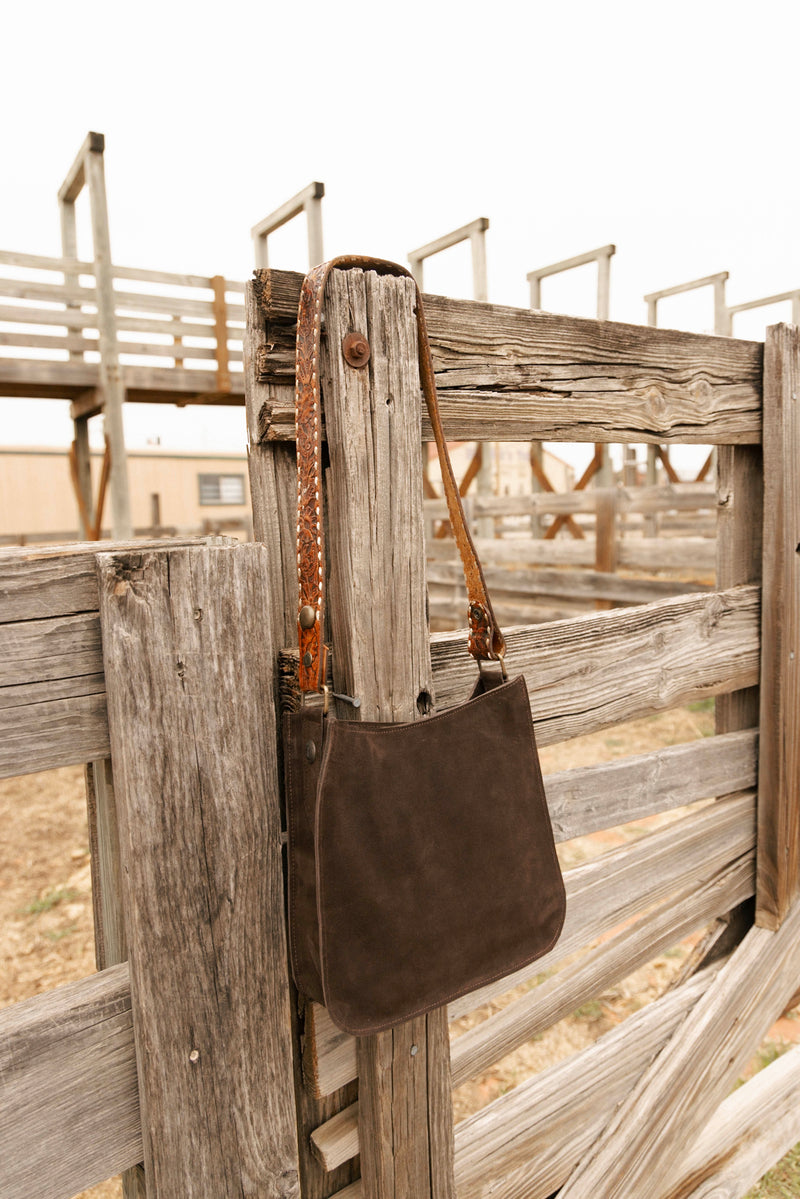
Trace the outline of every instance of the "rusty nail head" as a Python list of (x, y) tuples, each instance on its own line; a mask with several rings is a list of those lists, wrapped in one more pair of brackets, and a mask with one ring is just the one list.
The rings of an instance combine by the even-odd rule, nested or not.
[(361, 333), (349, 333), (344, 339), (342, 344), (343, 356), (349, 365), (357, 369), (362, 369), (368, 363), (371, 351), (368, 341)]

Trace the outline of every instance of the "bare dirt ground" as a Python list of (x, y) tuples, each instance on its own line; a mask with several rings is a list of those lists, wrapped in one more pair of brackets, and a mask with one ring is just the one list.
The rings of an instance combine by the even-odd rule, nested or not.
[[(90, 869), (83, 775), (81, 768), (69, 768), (0, 782), (0, 1007), (94, 972)], [(464, 1118), (535, 1073), (587, 1045), (663, 992), (691, 947), (691, 938), (628, 978), (456, 1091), (454, 1098), (455, 1118)], [(620, 726), (541, 751), (545, 772), (607, 760), (713, 734), (713, 706), (711, 701)], [(671, 813), (560, 846), (562, 863), (568, 866), (642, 834), (678, 815)], [(800, 1039), (800, 1019), (796, 1010), (779, 1021), (749, 1069), (753, 1072)], [(81, 1199), (120, 1199), (120, 1180), (111, 1180), (82, 1193)], [(511, 1001), (514, 992), (459, 1022), (453, 1029), (455, 1035)], [(799, 1192), (762, 1188), (757, 1191), (759, 1199)], [(786, 1186), (782, 1176), (775, 1187)]]

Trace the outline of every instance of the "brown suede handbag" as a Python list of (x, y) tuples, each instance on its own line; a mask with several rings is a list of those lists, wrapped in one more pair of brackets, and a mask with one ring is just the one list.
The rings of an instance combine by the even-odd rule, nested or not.
[(377, 259), (337, 258), (314, 269), (304, 281), (299, 308), (296, 368), (300, 686), (302, 697), (321, 692), (325, 700), (283, 717), (289, 857), (289, 927), (292, 970), (299, 992), (325, 1005), (337, 1026), (354, 1035), (387, 1029), (523, 967), (551, 949), (559, 936), (565, 916), (565, 895), (543, 788), (525, 679), (508, 680), (504, 663), (505, 641), (493, 615), (482, 572), (465, 520), (441, 425), (421, 297), (417, 296), (420, 374), (439, 454), (451, 521), (464, 565), (468, 593), (469, 651), (480, 663), (494, 661), (499, 667), (479, 674), (471, 695), (463, 704), (410, 723), (390, 724), (337, 719), (329, 708), (323, 628), (324, 549), (322, 527), (319, 359), (322, 295), (332, 267), (356, 267), (407, 276), (406, 269)]

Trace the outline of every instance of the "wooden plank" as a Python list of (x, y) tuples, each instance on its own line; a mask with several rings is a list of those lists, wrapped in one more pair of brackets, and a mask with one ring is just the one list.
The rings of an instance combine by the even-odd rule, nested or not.
[[(420, 388), (416, 351), (415, 289), (411, 281), (359, 271), (333, 271), (324, 302), (327, 338), (321, 366), (330, 462), (327, 505), (330, 572), (329, 615), (334, 651), (333, 665), (335, 690), (361, 697), (356, 719), (410, 721), (420, 717), (418, 696), (431, 694), (430, 643), (425, 610), (424, 535), (421, 505), (422, 473), (419, 450)], [(454, 1199), (452, 1168), (452, 1115), (447, 1017), (445, 1008), (416, 1018), (389, 1031), (357, 1040), (362, 1185), (367, 1199), (396, 1194), (435, 1199)], [(368, 375), (347, 365), (340, 348), (345, 335), (354, 329), (362, 331), (372, 349)]]
[(756, 921), (763, 927), (778, 928), (800, 890), (800, 406), (797, 399), (800, 386), (800, 336), (796, 326), (778, 325), (768, 331), (765, 360), (764, 417), (764, 500), (762, 630), (760, 725), (762, 732), (759, 766), (759, 847)]
[(82, 764), (89, 760), (107, 756), (110, 749), (108, 734), (105, 687), (102, 675), (85, 680), (86, 694), (54, 699), (37, 700), (35, 693), (29, 692), (30, 708), (5, 707), (0, 710), (0, 779), (75, 764)]
[[(752, 858), (755, 841), (755, 803), (752, 796), (741, 796), (701, 810), (670, 826), (566, 871), (567, 915), (563, 934), (555, 948), (535, 964), (457, 1000), (449, 1008), (450, 1019), (456, 1019), (537, 976), (552, 969), (597, 938), (605, 938), (645, 908), (665, 901), (678, 892), (702, 889), (731, 872), (739, 881), (738, 867), (744, 867), (752, 890)], [(325, 1059), (330, 1041), (326, 1019), (319, 1015), (318, 1071), (322, 1086), (342, 1083), (353, 1063), (352, 1051), (339, 1042), (336, 1075)]]
[[(544, 745), (755, 682), (758, 671), (759, 588), (750, 586), (702, 595), (663, 600), (636, 608), (599, 613), (537, 627), (507, 631), (509, 672), (526, 674), (538, 743)], [(431, 638), (436, 706), (442, 709), (461, 701), (468, 691), (475, 672), (463, 651), (463, 633), (440, 633)]]
[[(683, 583), (667, 579), (635, 578), (607, 574), (589, 570), (531, 569), (506, 569), (489, 567), (483, 571), (493, 599), (501, 594), (557, 596), (566, 599), (582, 598), (588, 600), (596, 598), (612, 599), (627, 603), (643, 603), (670, 596), (708, 591), (712, 589), (708, 584)], [(458, 561), (446, 562), (435, 560), (427, 562), (426, 571), (428, 584), (463, 585), (463, 569)], [(461, 615), (463, 620), (464, 605), (462, 600)]]
[[(593, 488), (566, 492), (541, 492), (518, 495), (488, 496), (474, 496), (471, 505), (472, 513), (499, 516), (542, 514), (569, 514), (594, 512), (605, 488)], [(620, 513), (645, 513), (669, 511), (694, 511), (700, 509), (717, 509), (717, 490), (713, 484), (682, 483), (651, 486), (613, 487)], [(424, 501), (426, 515), (441, 518), (447, 515), (446, 501), (440, 499)]]
[(740, 1199), (758, 1182), (761, 1177), (800, 1141), (800, 1047), (795, 1046), (740, 1087), (722, 1103), (689, 1150), (682, 1164), (681, 1178), (669, 1194), (668, 1199)]
[(0, 1122), (3, 1128), (3, 1152), (0, 1156), (0, 1191), (5, 1199), (64, 1199), (137, 1163), (142, 1153), (128, 966), (122, 965), (14, 1005), (0, 1012)]
[[(426, 295), (425, 300), (445, 429), (450, 439), (523, 440), (613, 442), (701, 442), (717, 444), (755, 442), (760, 439), (761, 344), (611, 322), (601, 322)], [(262, 366), (286, 382), (292, 378), (291, 330), (296, 319), (301, 275), (272, 270), (257, 274), (257, 290), (275, 348)], [(275, 436), (293, 436), (290, 427), (276, 426)], [(423, 437), (431, 438), (430, 425), (423, 419)]]
[(480, 1074), (502, 1058), (603, 992), (621, 981), (693, 932), (751, 896), (754, 889), (754, 861), (751, 855), (738, 860), (704, 884), (694, 885), (671, 897), (597, 947), (497, 1013), (456, 1038), (451, 1049), (454, 1086)]
[[(527, 538), (483, 539), (478, 538), (476, 545), (482, 561), (487, 567), (505, 565), (547, 566), (551, 565), (595, 567), (595, 547), (589, 539), (584, 542), (554, 541)], [(621, 567), (651, 572), (670, 569), (693, 569), (708, 575), (714, 572), (715, 550), (713, 542), (703, 538), (664, 539), (660, 538), (623, 539), (618, 548), (618, 563)], [(436, 559), (451, 559), (455, 556), (452, 541), (428, 542), (427, 556)]]
[(202, 1191), (216, 1195), (299, 1196), (289, 1024), (274, 712), (272, 704), (273, 653), (267, 624), (269, 563), (262, 547), (250, 545), (99, 556), (98, 566), (129, 947), (146, 1175), (160, 1199)]
[(705, 798), (754, 788), (756, 783), (758, 733), (753, 729), (676, 745), (605, 763), (548, 774), (543, 777), (556, 841), (560, 842), (633, 821)]
[(120, 552), (130, 549), (170, 548), (183, 545), (202, 544), (202, 538), (177, 538), (166, 540), (145, 540), (125, 542), (99, 541), (84, 543), (76, 542), (60, 545), (18, 547), (0, 550), (0, 623), (62, 617), (99, 611), (99, 598), (95, 560), (98, 552)]
[(644, 1191), (655, 1199), (668, 1195), (679, 1170), (683, 1147), (701, 1131), (796, 990), (800, 964), (800, 904), (796, 904), (777, 932), (753, 927), (704, 996), (622, 1104), (560, 1193), (560, 1199), (578, 1199), (603, 1193), (604, 1199), (638, 1199)]
[[(547, 1199), (558, 1189), (575, 1163), (579, 1161), (614, 1110), (712, 982), (713, 968), (681, 988), (670, 992), (633, 1015), (588, 1048), (523, 1083), (456, 1127), (456, 1171), (459, 1199), (524, 1199)], [(606, 1199), (605, 1189), (596, 1193)]]

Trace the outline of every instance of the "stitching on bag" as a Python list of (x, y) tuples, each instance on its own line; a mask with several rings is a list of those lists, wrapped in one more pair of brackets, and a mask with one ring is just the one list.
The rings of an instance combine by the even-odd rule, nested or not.
[(333, 727), (337, 730), (344, 728), (358, 728), (361, 733), (366, 733), (372, 736), (384, 734), (400, 734), (411, 731), (418, 731), (427, 727), (435, 722), (455, 717), (467, 707), (480, 702), (495, 697), (506, 689), (514, 688), (521, 680), (527, 697), (527, 685), (522, 674), (515, 678), (454, 707), (416, 721), (404, 722), (383, 727), (377, 727), (369, 722), (337, 721)]
[[(347, 1029), (352, 1035), (367, 1035), (381, 1031), (445, 1005), (472, 991), (511, 974), (542, 957), (554, 947), (562, 931), (566, 917), (566, 895), (564, 891), (562, 915), (553, 936), (546, 946), (529, 957), (524, 956), (510, 966), (484, 976), (466, 986), (400, 1016), (392, 1022)], [(340, 1004), (329, 1002), (327, 982), (327, 956), (322, 897), (324, 882), (324, 865), (319, 849), (323, 808), (323, 783), (330, 758), (330, 752), (325, 758), (318, 782), (315, 827), (315, 858), (317, 866), (317, 904), (321, 970), (320, 979), (326, 1006), (330, 1012), (340, 1011)], [(372, 733), (403, 731), (420, 727), (425, 723), (450, 715), (459, 709), (452, 709), (424, 722), (413, 722), (384, 729), (371, 729)], [(526, 706), (531, 736), (530, 743), (535, 764), (539, 762), (529, 702)], [(522, 674), (510, 682), (474, 698), (478, 700), (494, 694), (505, 686), (512, 687), (522, 680), (527, 697), (527, 685)], [(560, 867), (553, 843), (552, 856), (560, 874)], [(549, 810), (544, 797), (544, 809), (549, 823)], [(366, 723), (357, 727), (365, 729), (370, 727)], [(338, 721), (334, 728), (340, 727)]]

